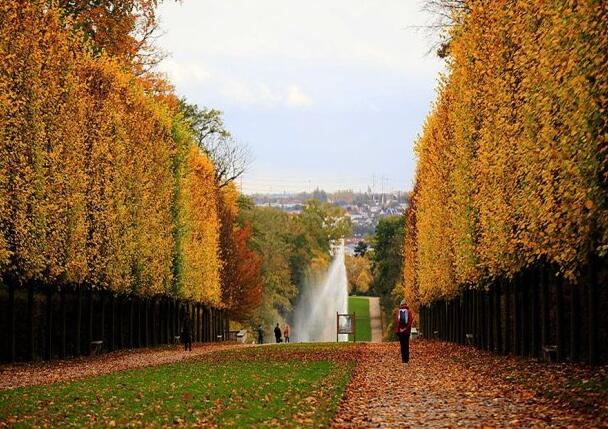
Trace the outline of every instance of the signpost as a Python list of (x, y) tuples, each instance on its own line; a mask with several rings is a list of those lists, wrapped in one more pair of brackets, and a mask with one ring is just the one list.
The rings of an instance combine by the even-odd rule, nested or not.
[(356, 313), (349, 314), (349, 313), (342, 314), (338, 312), (336, 314), (336, 328), (337, 326), (336, 335), (336, 340), (338, 343), (340, 334), (353, 334), (353, 341), (356, 342)]

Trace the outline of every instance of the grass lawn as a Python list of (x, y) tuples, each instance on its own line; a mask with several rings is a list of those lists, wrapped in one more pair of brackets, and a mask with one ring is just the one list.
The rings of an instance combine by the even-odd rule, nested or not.
[(335, 411), (354, 366), (353, 362), (302, 359), (295, 354), (291, 356), (292, 351), (300, 351), (297, 346), (282, 345), (215, 353), (213, 358), (119, 372), (70, 382), (0, 391), (0, 427), (3, 422), (16, 427), (46, 426), (57, 427), (126, 427), (143, 426), (168, 427), (188, 425), (231, 427), (308, 427), (327, 426)]
[[(348, 309), (349, 313), (356, 313), (356, 341), (371, 341), (371, 328), (369, 310), (369, 299), (366, 297), (349, 296), (348, 301)], [(353, 341), (352, 335), (349, 335), (349, 340)]]

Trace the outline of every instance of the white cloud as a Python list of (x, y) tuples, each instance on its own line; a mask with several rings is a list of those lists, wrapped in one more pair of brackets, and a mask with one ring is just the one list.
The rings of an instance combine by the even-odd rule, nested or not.
[(170, 51), (186, 49), (194, 56), (240, 59), (246, 61), (261, 61), (273, 59), (311, 63), (344, 65), (355, 64), (393, 70), (425, 72), (435, 72), (437, 58), (424, 56), (432, 43), (419, 28), (430, 20), (429, 15), (421, 12), (423, 0), (384, 0), (380, 2), (370, 2), (366, 0), (312, 0), (301, 2), (278, 0), (234, 0), (230, 1), (194, 0), (177, 4), (165, 1), (160, 8), (161, 25), (167, 34), (160, 39), (162, 45)]
[(312, 104), (312, 100), (309, 96), (305, 94), (299, 86), (295, 85), (291, 85), (287, 88), (286, 101), (287, 106), (294, 106), (299, 107), (308, 106)]
[(263, 82), (254, 81), (243, 76), (230, 75), (225, 73), (212, 73), (208, 68), (201, 64), (192, 62), (184, 63), (169, 60), (162, 63), (160, 70), (166, 73), (171, 81), (178, 85), (193, 86), (204, 89), (208, 94), (215, 94), (221, 98), (242, 107), (248, 107), (259, 106), (269, 108), (284, 106), (294, 108), (306, 107), (312, 105), (312, 98), (304, 92), (300, 85), (292, 84), (282, 86), (277, 84), (273, 85)]
[(193, 81), (199, 83), (211, 80), (212, 74), (206, 68), (201, 65), (196, 63), (181, 64), (169, 59), (165, 59), (159, 66), (160, 71), (166, 73), (169, 77), (171, 81), (177, 84), (180, 84)]
[(219, 90), (220, 94), (228, 100), (242, 107), (247, 107), (260, 106), (270, 108), (285, 106), (295, 108), (310, 106), (313, 102), (311, 97), (306, 94), (298, 85), (292, 84), (282, 88), (273, 87), (268, 84), (259, 82), (250, 82), (233, 78), (221, 78), (218, 82)]
[(226, 78), (221, 78), (219, 84), (219, 93), (225, 98), (243, 107), (248, 107), (256, 105), (267, 107), (273, 107), (281, 103), (281, 93), (270, 88), (267, 84), (261, 83), (251, 83), (241, 80)]

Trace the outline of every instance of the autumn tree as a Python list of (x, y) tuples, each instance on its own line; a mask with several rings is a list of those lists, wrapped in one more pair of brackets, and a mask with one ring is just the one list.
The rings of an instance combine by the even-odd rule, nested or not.
[[(448, 72), (441, 79), (437, 99), (416, 144), (418, 160), (415, 185), (415, 208), (407, 216), (415, 230), (406, 230), (404, 292), (426, 306), (435, 316), (433, 327), (445, 338), (463, 336), (449, 327), (464, 321), (455, 319), (446, 325), (446, 307), (451, 318), (459, 315), (453, 308), (465, 305), (474, 315), (475, 324), (466, 319), (479, 346), (489, 347), (498, 329), (492, 329), (489, 317), (518, 340), (503, 341), (503, 351), (540, 353), (538, 326), (542, 324), (543, 341), (554, 341), (564, 359), (563, 313), (569, 314), (570, 358), (574, 360), (582, 347), (575, 327), (585, 325), (589, 362), (597, 361), (598, 328), (596, 302), (603, 296), (600, 292), (607, 248), (606, 159), (606, 115), (601, 114), (606, 104), (606, 74), (604, 65), (608, 59), (608, 7), (595, 1), (549, 3), (538, 1), (503, 0), (492, 2), (431, 2), (448, 13), (451, 20), (445, 30), (449, 45), (445, 51)], [(513, 298), (522, 312), (501, 320)], [(539, 320), (536, 301), (541, 300), (543, 320)], [(493, 303), (491, 311), (483, 308), (487, 299)], [(583, 324), (580, 308), (588, 310)], [(464, 295), (462, 303), (452, 299)], [(535, 331), (525, 333), (531, 325)]]
[(365, 256), (367, 252), (369, 247), (367, 243), (365, 241), (361, 240), (360, 240), (355, 247), (354, 252), (355, 256), (361, 257)]
[(77, 30), (66, 26), (62, 10), (30, 2), (3, 2), (0, 12), (1, 53), (12, 61), (0, 64), (0, 86), (3, 90), (0, 108), (0, 141), (2, 180), (0, 222), (3, 231), (0, 246), (2, 277), (17, 283), (88, 285), (95, 288), (143, 296), (168, 295), (219, 305), (218, 223), (213, 165), (194, 143), (187, 127), (180, 126), (171, 109), (148, 93), (146, 83), (122, 66), (122, 62), (104, 53), (93, 55)]
[(290, 263), (290, 256), (292, 252), (292, 247), (289, 241), (285, 239), (290, 233), (291, 221), (288, 214), (274, 208), (249, 206), (251, 207), (242, 211), (241, 218), (242, 224), (250, 224), (252, 229), (251, 244), (252, 249), (262, 258), (261, 275), (263, 288), (262, 301), (251, 320), (252, 324), (261, 323), (266, 326), (271, 326), (285, 318), (291, 311), (293, 307), (292, 299), (296, 297), (298, 290), (293, 282), (293, 278)]
[(179, 105), (180, 110), (188, 124), (198, 145), (212, 161), (215, 167), (216, 182), (223, 188), (243, 175), (251, 161), (251, 155), (248, 147), (237, 141), (226, 128), (224, 124), (221, 111), (214, 109), (200, 108), (194, 104), (190, 104), (181, 98)]
[(392, 215), (380, 219), (376, 228), (372, 243), (374, 250), (371, 260), (371, 271), (373, 278), (371, 289), (375, 295), (379, 296), (385, 315), (390, 315), (395, 305), (392, 293), (397, 284), (401, 282), (401, 277), (403, 262), (403, 256), (402, 251), (404, 228), (404, 221), (403, 216)]
[(58, 6), (74, 23), (74, 28), (82, 33), (90, 42), (97, 53), (105, 52), (109, 56), (119, 58), (122, 63), (130, 65), (137, 74), (147, 70), (159, 63), (164, 56), (154, 44), (158, 29), (158, 22), (156, 16), (156, 8), (162, 0), (45, 0), (50, 5)]
[(263, 260), (262, 256), (251, 249), (252, 229), (250, 221), (239, 226), (238, 220), (240, 208), (239, 203), (239, 194), (235, 185), (232, 183), (220, 190), (219, 209), (220, 223), (220, 258), (222, 262), (221, 273), (222, 303), (227, 309), (232, 319), (243, 322), (249, 320), (262, 302), (263, 288), (261, 273), (261, 268)]
[(361, 256), (356, 256), (346, 255), (345, 260), (349, 289), (349, 293), (356, 294), (367, 294), (368, 291), (373, 280), (371, 273), (371, 264), (368, 258)]

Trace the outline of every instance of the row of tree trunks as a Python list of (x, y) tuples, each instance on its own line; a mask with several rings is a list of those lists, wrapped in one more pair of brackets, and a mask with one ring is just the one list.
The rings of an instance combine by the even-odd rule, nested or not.
[(181, 335), (184, 315), (188, 315), (192, 319), (195, 342), (213, 342), (226, 338), (227, 322), (224, 311), (207, 307), (201, 304), (183, 301), (165, 297), (142, 298), (133, 296), (114, 295), (106, 291), (89, 289), (84, 287), (66, 287), (38, 286), (33, 283), (22, 286), (6, 281), (0, 285), (0, 360), (7, 361), (65, 358), (89, 354), (93, 342), (102, 340), (104, 352), (126, 348), (147, 347), (173, 343), (176, 337)]
[(424, 337), (465, 344), (471, 344), (481, 349), (499, 353), (538, 358), (545, 357), (554, 357), (561, 361), (585, 362), (593, 364), (608, 362), (608, 327), (606, 323), (608, 303), (608, 290), (600, 286), (608, 280), (608, 268), (596, 257), (590, 264), (585, 274), (577, 284), (570, 283), (546, 266), (540, 265), (521, 273), (511, 279), (498, 279), (484, 289), (464, 289), (460, 296), (450, 299), (438, 300), (419, 309), (420, 319), (420, 329)]

